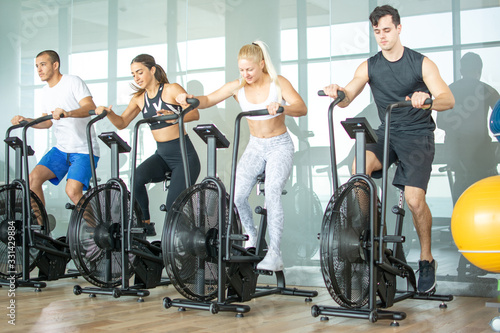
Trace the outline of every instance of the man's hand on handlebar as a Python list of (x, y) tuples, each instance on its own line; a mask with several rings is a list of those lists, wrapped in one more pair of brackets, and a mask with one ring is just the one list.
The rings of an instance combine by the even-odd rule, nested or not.
[(17, 116), (14, 116), (11, 120), (12, 125), (18, 125), (21, 121), (26, 120), (27, 120), (26, 118), (20, 115), (15, 115)]
[(406, 98), (407, 102), (411, 100), (413, 108), (429, 109), (431, 106), (430, 104), (424, 104), (427, 98), (428, 99), (432, 97), (428, 93), (422, 92), (414, 92), (411, 97), (411, 99), (408, 95)]
[(336, 84), (332, 84), (327, 86), (323, 89), (325, 94), (330, 97), (334, 99), (336, 99), (338, 96), (338, 91), (345, 91), (343, 87), (341, 87)]

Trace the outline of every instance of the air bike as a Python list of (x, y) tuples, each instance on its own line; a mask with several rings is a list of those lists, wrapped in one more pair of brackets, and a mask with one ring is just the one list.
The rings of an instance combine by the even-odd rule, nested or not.
[[(131, 184), (134, 184), (136, 166), (139, 129), (142, 124), (178, 119), (180, 131), (180, 146), (185, 148), (184, 127), (184, 115), (199, 106), (199, 101), (195, 99), (187, 99), (190, 106), (182, 111), (179, 115), (175, 114), (154, 117), (140, 120), (135, 124), (132, 148), (114, 132), (105, 132), (98, 136), (111, 150), (111, 178), (104, 184), (94, 186), (93, 191), (88, 191), (80, 201), (71, 217), (69, 235), (71, 247), (71, 254), (79, 271), (85, 279), (96, 287), (88, 287), (74, 286), (73, 291), (76, 296), (85, 293), (92, 297), (98, 295), (110, 295), (116, 298), (123, 296), (137, 296), (140, 303), (150, 294), (149, 289), (170, 283), (167, 279), (161, 279), (164, 267), (160, 243), (146, 241), (146, 230), (142, 220), (140, 207), (135, 200), (133, 191), (129, 192), (124, 182), (119, 176), (119, 154), (132, 151)], [(186, 173), (186, 186), (189, 186), (189, 173)], [(129, 281), (135, 273), (135, 278), (133, 286)], [(187, 157), (183, 160), (185, 171), (187, 167)], [(95, 174), (92, 175), (95, 182)]]
[[(333, 190), (334, 194), (328, 203), (323, 219), (320, 237), (320, 258), (322, 274), (327, 288), (331, 296), (342, 307), (333, 307), (313, 305), (311, 311), (313, 317), (323, 315), (322, 320), (328, 320), (328, 316), (336, 316), (365, 319), (375, 322), (380, 319), (392, 319), (391, 326), (399, 326), (398, 320), (406, 319), (406, 312), (382, 310), (390, 307), (396, 302), (411, 298), (416, 299), (441, 301), (440, 308), (447, 308), (445, 302), (453, 299), (452, 295), (435, 295), (434, 291), (427, 294), (417, 294), (416, 279), (413, 269), (407, 264), (403, 248), (405, 237), (402, 235), (404, 212), (404, 192), (400, 190), (399, 203), (391, 209), (396, 216), (395, 230), (393, 235), (386, 235), (387, 186), (389, 159), (388, 153), (389, 145), (389, 126), (385, 126), (385, 140), (382, 176), (382, 186), (381, 203), (377, 196), (377, 188), (371, 177), (366, 174), (365, 162), (366, 143), (373, 143), (377, 141), (376, 134), (364, 117), (347, 119), (341, 123), (351, 138), (355, 138), (356, 173), (346, 183), (339, 187), (336, 166), (333, 114), (333, 108), (345, 98), (344, 92), (338, 91), (339, 96), (330, 104), (328, 113)], [(411, 106), (411, 100), (388, 105), (385, 116), (385, 124), (390, 124), (391, 111), (396, 108)], [(397, 290), (397, 277), (406, 279), (406, 290)], [(325, 96), (324, 91), (318, 91), (319, 96)], [(429, 98), (425, 103), (432, 104)]]
[[(172, 299), (165, 297), (163, 301), (164, 308), (177, 307), (181, 310), (188, 308), (209, 311), (214, 314), (223, 311), (236, 312), (237, 318), (250, 311), (250, 306), (235, 302), (245, 302), (258, 297), (274, 294), (301, 296), (306, 297), (307, 302), (312, 297), (317, 296), (317, 292), (286, 288), (283, 271), (274, 272), (276, 276), (276, 287), (261, 287), (256, 285), (259, 275), (273, 275), (271, 271), (257, 271), (256, 266), (265, 256), (267, 249), (265, 238), (267, 223), (266, 208), (256, 207), (256, 213), (262, 215), (256, 247), (247, 249), (242, 246), (243, 241), (248, 240), (248, 236), (242, 233), (241, 224), (234, 202), (235, 177), (238, 154), (241, 118), (268, 114), (267, 110), (240, 112), (235, 121), (235, 127), (230, 189), (230, 194), (227, 193), (224, 185), (216, 175), (216, 149), (229, 148), (229, 142), (225, 137), (213, 124), (197, 126), (194, 130), (207, 144), (207, 176), (201, 182), (190, 187), (179, 196), (169, 211), (165, 222), (162, 243), (165, 265), (170, 281), (185, 299)], [(277, 112), (282, 113), (284, 108), (280, 108)], [(182, 154), (188, 154), (183, 149)]]
[[(48, 285), (43, 281), (49, 281), (79, 276), (78, 272), (66, 271), (66, 265), (71, 259), (68, 242), (65, 236), (55, 239), (51, 237), (48, 217), (44, 206), (38, 196), (30, 190), (28, 157), (34, 155), (34, 151), (27, 143), (27, 132), (29, 128), (41, 123), (52, 119), (52, 114), (29, 121), (23, 121), (19, 124), (9, 127), (6, 133), (5, 144), (5, 185), (0, 186), (0, 285), (8, 285), (18, 287), (33, 287), (37, 292)], [(15, 151), (15, 172), (14, 179), (10, 182), (10, 147)], [(22, 128), (22, 139), (11, 135), (11, 131)], [(32, 278), (30, 272), (38, 267), (38, 277)]]

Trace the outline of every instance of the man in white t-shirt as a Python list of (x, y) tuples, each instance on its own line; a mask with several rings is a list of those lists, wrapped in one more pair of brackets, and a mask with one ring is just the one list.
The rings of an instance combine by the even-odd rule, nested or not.
[[(67, 175), (66, 193), (73, 203), (77, 204), (83, 194), (83, 190), (87, 190), (91, 176), (90, 156), (86, 136), (86, 126), (90, 120), (89, 111), (96, 108), (89, 90), (85, 83), (79, 77), (60, 73), (60, 57), (55, 51), (47, 50), (39, 53), (36, 58), (36, 66), (40, 79), (48, 83), (42, 90), (42, 104), (43, 116), (52, 113), (53, 119), (33, 126), (39, 128), (49, 128), (53, 126), (56, 139), (56, 146), (46, 153), (30, 174), (30, 188), (41, 200), (45, 206), (45, 201), (42, 188), (43, 183), (48, 180), (56, 186)], [(96, 166), (98, 161), (99, 149), (94, 130), (92, 129), (92, 143)], [(23, 120), (31, 121), (32, 119), (17, 115), (11, 120), (12, 124), (17, 124)]]

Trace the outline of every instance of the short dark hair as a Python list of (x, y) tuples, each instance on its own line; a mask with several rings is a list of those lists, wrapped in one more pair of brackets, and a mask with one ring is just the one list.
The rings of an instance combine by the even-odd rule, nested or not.
[(379, 20), (383, 17), (387, 15), (391, 15), (393, 24), (397, 27), (400, 23), (400, 16), (398, 10), (393, 7), (389, 5), (382, 5), (384, 6), (379, 6), (375, 8), (372, 12), (369, 17), (370, 23), (371, 21), (372, 26), (378, 26)]
[(52, 50), (46, 50), (41, 52), (35, 57), (37, 58), (43, 55), (48, 55), (52, 62), (53, 63), (58, 62), (60, 67), (60, 58), (57, 52)]
[(477, 54), (472, 52), (467, 52), (469, 53), (464, 54), (460, 61), (461, 68), (460, 69), (462, 75), (468, 77), (473, 76), (479, 74), (479, 76), (481, 75), (483, 64), (481, 57)]

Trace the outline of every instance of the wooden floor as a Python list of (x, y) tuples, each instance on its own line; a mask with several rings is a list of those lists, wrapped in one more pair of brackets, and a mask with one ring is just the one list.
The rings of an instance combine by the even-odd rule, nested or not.
[[(456, 297), (454, 301), (450, 302), (447, 309), (439, 309), (438, 302), (414, 300), (406, 300), (395, 305), (392, 309), (407, 312), (407, 318), (400, 322), (400, 327), (390, 327), (387, 320), (371, 323), (366, 320), (332, 317), (327, 321), (312, 317), (310, 309), (312, 304), (334, 306), (332, 298), (324, 288), (315, 288), (320, 294), (310, 303), (306, 303), (302, 297), (272, 295), (253, 300), (247, 303), (252, 309), (242, 318), (235, 318), (234, 313), (223, 312), (213, 315), (207, 311), (191, 310), (180, 312), (174, 307), (165, 310), (161, 302), (165, 296), (172, 298), (180, 297), (173, 286), (159, 287), (151, 290), (151, 295), (144, 298), (145, 302), (139, 304), (134, 297), (123, 297), (116, 299), (109, 296), (99, 296), (90, 299), (87, 295), (75, 296), (72, 291), (74, 284), (89, 285), (83, 278), (51, 281), (42, 292), (35, 292), (30, 288), (18, 288), (15, 295), (16, 313), (16, 326), (7, 324), (8, 318), (3, 313), (0, 332), (101, 332), (105, 331), (166, 332), (331, 332), (493, 332), (488, 324), (492, 318), (499, 315), (497, 309), (485, 307), (486, 298)], [(0, 307), (4, 313), (11, 299), (8, 295), (8, 288), (4, 287), (0, 289)]]

